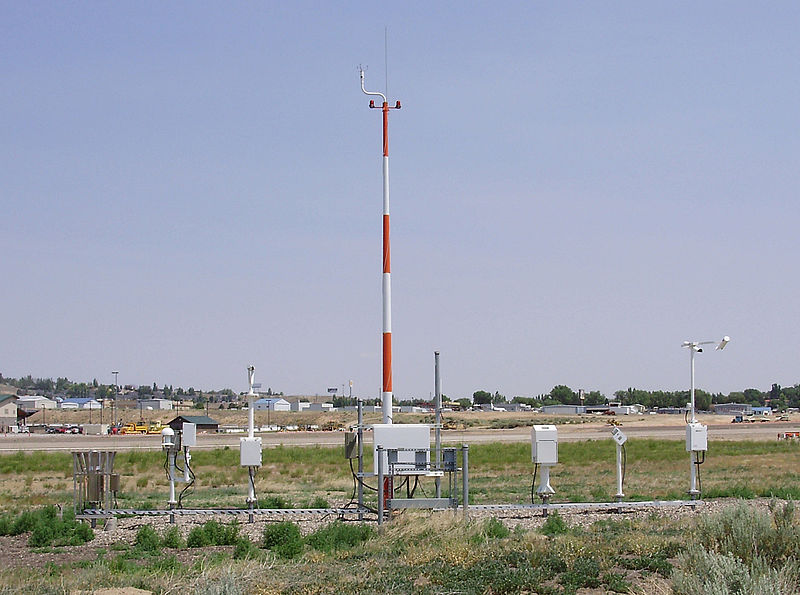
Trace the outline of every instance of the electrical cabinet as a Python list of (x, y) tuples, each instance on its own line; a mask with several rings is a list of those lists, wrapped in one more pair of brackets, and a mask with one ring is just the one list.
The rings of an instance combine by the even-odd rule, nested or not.
[(686, 451), (691, 452), (707, 451), (707, 428), (708, 427), (696, 422), (687, 425), (686, 434)]
[[(423, 424), (373, 424), (373, 442), (376, 456), (378, 446), (383, 447), (383, 472), (388, 475), (390, 471), (386, 451), (390, 449), (398, 449), (396, 462), (398, 470), (420, 469), (426, 467), (429, 461), (430, 439), (430, 426)], [(374, 456), (374, 471), (377, 475), (378, 457)], [(425, 451), (419, 454), (415, 451)]]
[(240, 465), (246, 467), (260, 467), (262, 463), (261, 437), (256, 437), (254, 438), (240, 438)]
[(531, 434), (532, 458), (532, 462), (547, 465), (553, 465), (558, 463), (558, 447), (557, 428), (553, 425), (534, 425)]
[(182, 426), (182, 445), (185, 447), (192, 447), (196, 446), (196, 424), (187, 422), (184, 422)]

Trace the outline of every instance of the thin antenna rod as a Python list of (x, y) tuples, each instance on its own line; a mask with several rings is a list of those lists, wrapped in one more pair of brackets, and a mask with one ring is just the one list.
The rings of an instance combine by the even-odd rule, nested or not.
[[(389, 109), (401, 109), (400, 101), (390, 108), (386, 96), (378, 92), (369, 92), (365, 90), (364, 69), (360, 65), (359, 69), (362, 92), (368, 95), (381, 97), (383, 101), (380, 107), (383, 118), (383, 249), (382, 253), (383, 261), (382, 290), (383, 329), (382, 340), (382, 416), (384, 424), (392, 424), (392, 399), (393, 395), (392, 372), (391, 281), (390, 251), (389, 198), (388, 125), (388, 119)], [(369, 108), (378, 108), (374, 100), (370, 100)]]
[(387, 96), (389, 95), (388, 78), (388, 26), (385, 26), (385, 92)]

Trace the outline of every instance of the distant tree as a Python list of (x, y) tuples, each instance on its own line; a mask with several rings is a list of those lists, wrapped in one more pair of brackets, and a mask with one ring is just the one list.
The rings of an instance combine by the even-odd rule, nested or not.
[(97, 379), (95, 378), (94, 377), (92, 384), (92, 385), (94, 388), (98, 388), (99, 384)]
[(195, 389), (192, 387), (191, 386), (188, 390), (187, 394), (190, 396), (194, 396), (195, 394)]
[(501, 403), (506, 402), (506, 397), (498, 392), (500, 391), (496, 391), (492, 397), (491, 403)]
[(461, 408), (465, 410), (470, 408), (472, 405), (472, 401), (468, 398), (461, 398), (456, 400), (456, 401), (461, 407)]
[(575, 405), (580, 404), (577, 393), (573, 392), (567, 385), (557, 385), (549, 392), (549, 398), (560, 403)]
[(475, 405), (488, 404), (492, 402), (492, 394), (486, 391), (482, 390), (478, 390), (473, 393), (473, 402)]

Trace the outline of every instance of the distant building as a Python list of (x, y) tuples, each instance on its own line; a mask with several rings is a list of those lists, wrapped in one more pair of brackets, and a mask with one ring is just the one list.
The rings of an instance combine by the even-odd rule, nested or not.
[(753, 413), (754, 409), (750, 404), (732, 403), (725, 403), (721, 404), (716, 404), (712, 407), (715, 414), (726, 415), (748, 415)]
[(329, 411), (327, 412), (333, 411), (334, 408), (332, 403), (311, 403), (308, 408), (308, 411)]
[(579, 405), (546, 405), (541, 408), (543, 414), (557, 414), (555, 415), (564, 414), (571, 415), (586, 413), (586, 407)]
[(57, 402), (44, 396), (36, 395), (28, 395), (18, 397), (17, 405), (22, 408), (29, 410), (38, 409), (53, 409), (57, 408)]
[(186, 423), (194, 423), (198, 432), (217, 432), (219, 429), (219, 423), (208, 416), (197, 416), (181, 415), (172, 420), (167, 425), (171, 428), (176, 431), (182, 430), (183, 424)]
[(299, 412), (309, 408), (311, 404), (311, 402), (297, 400), (290, 403), (290, 410), (294, 412)]
[(68, 398), (61, 401), (59, 405), (60, 409), (101, 409), (101, 403), (93, 398)]
[(772, 406), (762, 406), (756, 407), (755, 405), (752, 409), (753, 414), (758, 415), (763, 415), (767, 416), (772, 414)]
[(153, 398), (155, 399), (143, 399), (139, 401), (139, 408), (146, 410), (173, 410), (173, 401), (169, 399)]
[(3, 433), (11, 431), (12, 427), (17, 427), (17, 397), (14, 395), (2, 395), (0, 398), (0, 429)]
[(276, 397), (260, 398), (252, 403), (254, 410), (259, 411), (267, 410), (270, 411), (291, 411), (291, 406), (289, 402), (282, 398)]

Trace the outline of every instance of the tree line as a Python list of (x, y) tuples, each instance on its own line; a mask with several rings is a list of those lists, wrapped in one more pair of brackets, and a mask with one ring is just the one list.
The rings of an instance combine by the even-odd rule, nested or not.
[[(633, 388), (615, 391), (611, 399), (599, 391), (576, 391), (565, 385), (557, 385), (548, 393), (534, 397), (514, 396), (510, 402), (522, 403), (538, 407), (544, 405), (566, 404), (571, 405), (600, 405), (614, 400), (626, 405), (640, 404), (648, 408), (682, 408), (691, 400), (689, 390), (670, 391), (656, 390), (651, 391)], [(800, 407), (800, 383), (790, 387), (783, 387), (774, 383), (768, 392), (753, 388), (727, 393), (710, 393), (701, 389), (695, 389), (695, 402), (698, 409), (709, 410), (713, 404), (734, 403), (744, 403), (756, 406), (770, 406), (777, 411), (792, 407)], [(478, 390), (473, 393), (472, 403), (476, 405), (492, 403), (499, 404), (509, 400), (497, 391)]]

